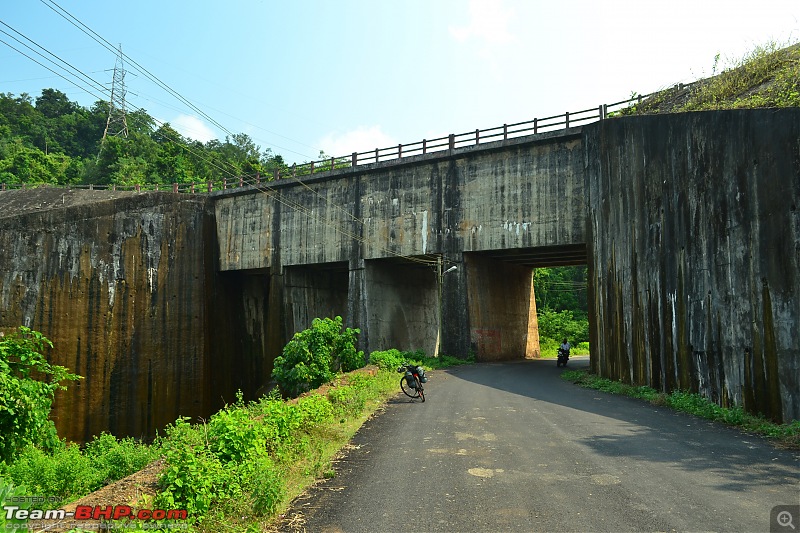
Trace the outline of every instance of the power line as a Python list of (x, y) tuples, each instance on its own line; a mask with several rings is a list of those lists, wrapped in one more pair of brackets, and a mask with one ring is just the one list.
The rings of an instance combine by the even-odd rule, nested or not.
[[(255, 188), (263, 193), (274, 197), (276, 201), (304, 215), (315, 222), (319, 222), (352, 239), (363, 244), (370, 244), (371, 241), (319, 218), (301, 204), (287, 199), (275, 188), (266, 184), (261, 184)], [(88, 81), (92, 85), (98, 87), (103, 91), (109, 91), (103, 85), (37, 43), (0, 21), (4, 25), (45, 52), (67, 65), (81, 77)], [(204, 161), (221, 172), (232, 177), (236, 177), (233, 172), (218, 165), (213, 161), (194, 151), (179, 139), (171, 138), (168, 133), (164, 132), (165, 137), (174, 142), (178, 142), (182, 149)], [(102, 98), (66, 77), (61, 73), (55, 71), (1, 39), (0, 41), (4, 44), (80, 89), (84, 90), (101, 100)], [(364, 221), (356, 217), (337, 205), (331, 204), (329, 200), (320, 195), (301, 180), (295, 176), (295, 180), (321, 198), (330, 206), (340, 210), (345, 213), (353, 220), (363, 225)], [(390, 255), (410, 261), (430, 265), (436, 261), (425, 260), (397, 253), (378, 244), (378, 248)], [(34, 52), (44, 59), (57, 66), (56, 63), (10, 34), (0, 29), (0, 31)], [(166, 125), (153, 117), (151, 117), (154, 122), (162, 126)], [(120, 105), (124, 109), (124, 102)], [(145, 111), (138, 107), (138, 111)], [(125, 57), (120, 50), (120, 54)]]

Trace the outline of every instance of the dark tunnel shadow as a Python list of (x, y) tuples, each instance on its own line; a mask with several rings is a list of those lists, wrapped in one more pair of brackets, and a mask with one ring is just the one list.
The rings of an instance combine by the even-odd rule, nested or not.
[[(591, 434), (573, 441), (601, 456), (634, 458), (654, 463), (670, 464), (687, 471), (701, 470), (720, 476), (724, 482), (715, 484), (717, 489), (734, 492), (743, 492), (755, 488), (797, 486), (800, 481), (800, 452), (778, 448), (765, 437), (749, 434), (737, 428), (676, 411), (668, 407), (653, 405), (646, 401), (584, 388), (559, 378), (564, 369), (556, 368), (555, 360), (529, 360), (516, 362), (480, 363), (443, 370), (453, 377), (551, 404), (618, 420), (634, 426), (626, 430), (624, 434)], [(588, 360), (573, 359), (566, 370), (588, 368)]]

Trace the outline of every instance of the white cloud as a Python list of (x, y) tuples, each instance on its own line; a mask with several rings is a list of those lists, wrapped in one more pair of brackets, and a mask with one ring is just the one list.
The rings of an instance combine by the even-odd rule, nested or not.
[(323, 149), (327, 155), (337, 157), (346, 155), (356, 152), (362, 152), (372, 150), (376, 148), (385, 148), (395, 146), (399, 143), (393, 138), (382, 131), (380, 126), (360, 126), (355, 129), (344, 133), (336, 132), (329, 133), (316, 144)]
[(508, 26), (514, 15), (514, 10), (503, 7), (503, 0), (471, 0), (469, 4), (469, 23), (465, 26), (449, 26), (449, 33), (457, 42), (464, 42), (472, 38), (482, 40), (488, 44), (502, 44), (511, 42), (515, 39)]
[(170, 121), (170, 125), (183, 136), (191, 139), (205, 143), (213, 139), (217, 138), (217, 135), (197, 117), (189, 115), (182, 114)]

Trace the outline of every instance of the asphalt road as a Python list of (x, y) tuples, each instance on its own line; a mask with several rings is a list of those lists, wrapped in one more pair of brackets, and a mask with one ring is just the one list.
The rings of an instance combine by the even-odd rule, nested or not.
[[(554, 360), (472, 365), (430, 373), (425, 403), (399, 395), (362, 427), (336, 468), (337, 476), (322, 483), (297, 501), (281, 527), (286, 531), (350, 532), (643, 531), (770, 531), (771, 509), (777, 505), (800, 505), (800, 453), (778, 449), (758, 437), (640, 401), (584, 389), (561, 380)], [(587, 358), (572, 358), (570, 368), (586, 367)]]

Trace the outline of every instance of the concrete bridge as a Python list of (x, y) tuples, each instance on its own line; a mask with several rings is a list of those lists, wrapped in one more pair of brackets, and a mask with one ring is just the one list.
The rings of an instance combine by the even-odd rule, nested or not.
[(317, 316), (342, 315), (348, 325), (360, 327), (362, 348), (368, 352), (392, 347), (461, 356), (473, 352), (480, 362), (538, 356), (538, 338), (531, 270), (537, 266), (588, 264), (592, 369), (606, 376), (667, 390), (678, 388), (698, 391), (724, 405), (739, 405), (781, 421), (800, 417), (800, 278), (800, 214), (800, 109), (713, 112), (612, 119), (559, 131), (461, 147), (202, 195), (133, 194), (90, 205), (59, 208), (57, 198), (42, 210), (0, 219), (0, 329), (22, 324), (44, 331), (58, 347), (51, 357), (88, 379), (58, 399), (56, 414), (62, 435), (81, 441), (104, 429), (127, 435), (148, 435), (181, 415), (207, 415), (240, 388), (251, 398), (269, 379), (272, 360), (290, 336)]

